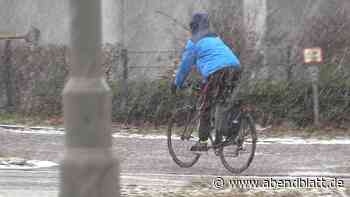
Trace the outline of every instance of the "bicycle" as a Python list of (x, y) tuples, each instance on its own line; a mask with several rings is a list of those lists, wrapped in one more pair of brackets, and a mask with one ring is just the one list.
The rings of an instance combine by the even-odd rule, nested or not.
[[(225, 133), (215, 132), (215, 117), (210, 121), (211, 129), (209, 139), (208, 149), (214, 150), (215, 155), (220, 157), (220, 159), (225, 168), (232, 173), (238, 174), (247, 169), (253, 160), (256, 148), (257, 137), (254, 120), (250, 114), (251, 110), (249, 106), (243, 104), (243, 100), (236, 100), (232, 104), (228, 111), (228, 123), (230, 130)], [(192, 85), (191, 92), (191, 97), (196, 98), (187, 104), (180, 104), (183, 106), (176, 108), (171, 117), (168, 125), (167, 138), (167, 143), (170, 154), (175, 163), (181, 167), (186, 168), (192, 167), (199, 159), (202, 153), (190, 151), (190, 148), (198, 141), (198, 137), (196, 137), (201, 110), (208, 100), (202, 98), (204, 95), (202, 90), (195, 85)], [(241, 162), (237, 160), (244, 157), (242, 156), (249, 156)], [(219, 138), (219, 142), (215, 143), (215, 138)], [(247, 152), (248, 148), (252, 151), (249, 153)]]

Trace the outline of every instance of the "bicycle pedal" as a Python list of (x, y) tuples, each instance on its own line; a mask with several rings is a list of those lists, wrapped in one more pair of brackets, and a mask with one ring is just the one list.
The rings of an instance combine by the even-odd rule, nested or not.
[(197, 155), (195, 156), (199, 155), (202, 155), (204, 153), (191, 151), (193, 155)]
[(218, 150), (214, 150), (214, 152), (216, 156), (220, 156), (220, 151)]

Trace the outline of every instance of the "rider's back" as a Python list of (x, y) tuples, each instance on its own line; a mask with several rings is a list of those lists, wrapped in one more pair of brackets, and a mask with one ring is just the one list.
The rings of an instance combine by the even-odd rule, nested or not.
[(200, 40), (194, 45), (197, 57), (196, 64), (198, 69), (202, 75), (206, 78), (211, 74), (225, 67), (230, 66), (234, 67), (238, 69), (240, 68), (240, 63), (238, 59), (227, 45), (218, 37), (205, 37)]
[(198, 13), (193, 16), (190, 25), (192, 37), (187, 43), (186, 47), (182, 56), (182, 60), (176, 75), (175, 83), (178, 88), (180, 88), (191, 70), (191, 65), (196, 65), (197, 69), (202, 76), (205, 82), (215, 72), (227, 67), (232, 67), (238, 69), (240, 68), (240, 63), (238, 59), (234, 53), (216, 34), (209, 31), (209, 15), (204, 13)]

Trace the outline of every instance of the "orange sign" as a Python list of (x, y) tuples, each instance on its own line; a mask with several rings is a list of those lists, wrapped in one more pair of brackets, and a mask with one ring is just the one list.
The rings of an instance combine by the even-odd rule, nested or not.
[(308, 48), (304, 49), (304, 62), (305, 64), (309, 64), (322, 63), (323, 62), (323, 58), (322, 49), (318, 47), (316, 48)]

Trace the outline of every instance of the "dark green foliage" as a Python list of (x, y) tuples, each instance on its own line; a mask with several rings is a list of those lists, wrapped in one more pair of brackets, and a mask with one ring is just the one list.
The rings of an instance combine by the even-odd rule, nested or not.
[[(241, 93), (248, 102), (256, 106), (258, 114), (264, 123), (269, 119), (271, 124), (278, 124), (284, 121), (294, 122), (298, 127), (304, 127), (313, 123), (313, 107), (311, 82), (307, 81), (283, 81), (275, 82), (267, 80), (256, 82), (250, 87), (250, 91)], [(320, 92), (319, 96), (320, 104), (320, 113), (321, 121), (325, 124), (333, 124), (330, 126), (339, 127), (343, 121), (349, 121), (348, 117), (350, 114), (349, 98), (350, 88), (350, 81), (346, 73), (337, 71), (335, 66), (331, 65), (325, 65), (320, 67), (320, 77), (319, 88)]]
[(68, 72), (63, 65), (49, 64), (48, 67), (46, 74), (45, 72), (46, 77), (36, 80), (33, 85), (32, 94), (36, 101), (36, 105), (35, 109), (33, 109), (32, 113), (36, 113), (41, 115), (45, 115), (46, 117), (60, 115), (62, 106), (61, 101), (62, 103), (62, 93), (64, 86), (66, 77), (68, 76)]
[[(284, 82), (274, 83), (270, 81), (264, 81), (266, 82), (261, 82), (254, 87), (253, 88), (253, 92), (249, 95), (247, 97), (248, 102), (256, 106), (258, 113), (262, 116), (270, 116), (269, 118), (271, 119), (269, 123), (276, 124), (281, 121), (286, 120), (292, 121), (296, 123), (301, 126), (306, 126), (306, 124), (310, 123), (310, 119), (312, 119), (312, 96), (311, 87), (309, 84), (301, 82), (290, 82), (292, 83)], [(262, 117), (263, 119), (268, 117)]]
[[(256, 116), (260, 123), (264, 124), (280, 124), (285, 121), (291, 122), (299, 127), (305, 127), (313, 124), (312, 93), (311, 84), (306, 81), (294, 81), (290, 82), (284, 81), (277, 82), (267, 81), (259, 81), (247, 88), (241, 89), (240, 96), (246, 102), (256, 107)], [(195, 98), (187, 92), (182, 93), (182, 95), (176, 98), (177, 102), (175, 102), (174, 97), (170, 94), (169, 87), (170, 82), (166, 80), (158, 80), (150, 82), (134, 82), (129, 84), (130, 91), (126, 110), (122, 111), (119, 109), (121, 97), (118, 93), (118, 86), (113, 85), (113, 90), (114, 94), (113, 101), (113, 119), (116, 121), (126, 121), (130, 123), (136, 122), (137, 123), (152, 122), (158, 125), (166, 123), (175, 103), (179, 104), (181, 99), (183, 103)], [(320, 85), (320, 105), (321, 120), (325, 123), (332, 122), (332, 126), (339, 127), (342, 121), (347, 121), (347, 116), (350, 116), (349, 100), (350, 82), (339, 77), (335, 79), (332, 75), (325, 78)]]
[(170, 116), (171, 112), (174, 108), (176, 104), (180, 105), (189, 101), (195, 99), (195, 97), (190, 95), (189, 91), (180, 92), (177, 97), (171, 94), (170, 89), (170, 81), (162, 79), (148, 82), (142, 81), (137, 82), (135, 81), (129, 83), (128, 101), (124, 110), (120, 108), (122, 100), (122, 97), (119, 85), (115, 83), (112, 84), (113, 98), (113, 108), (112, 117), (114, 121), (125, 121), (128, 123), (133, 123), (140, 124), (147, 122), (151, 122), (157, 125), (165, 124)]
[(112, 83), (111, 85), (113, 93), (113, 108), (112, 117), (114, 121), (125, 121), (130, 122), (139, 121), (143, 122), (152, 121), (159, 119), (158, 116), (166, 117), (169, 111), (169, 107), (170, 103), (169, 100), (171, 95), (169, 89), (169, 85), (168, 81), (160, 80), (158, 81), (146, 82), (142, 81), (138, 82), (134, 81), (128, 84), (129, 89), (127, 102), (125, 108), (121, 109), (122, 100), (121, 89), (118, 83)]

